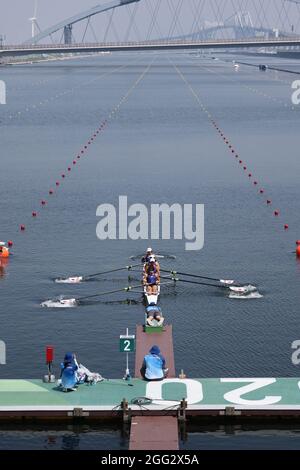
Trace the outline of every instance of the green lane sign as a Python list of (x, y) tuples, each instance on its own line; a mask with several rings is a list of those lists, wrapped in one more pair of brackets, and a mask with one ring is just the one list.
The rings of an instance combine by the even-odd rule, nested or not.
[(120, 335), (120, 352), (128, 353), (133, 352), (135, 352), (135, 336), (133, 335)]

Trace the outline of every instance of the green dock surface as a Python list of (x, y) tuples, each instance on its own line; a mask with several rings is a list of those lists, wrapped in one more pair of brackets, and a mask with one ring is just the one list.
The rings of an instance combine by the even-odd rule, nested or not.
[(172, 378), (159, 382), (146, 382), (140, 379), (132, 379), (130, 387), (126, 381), (120, 380), (106, 380), (92, 386), (85, 384), (79, 385), (78, 391), (65, 393), (54, 384), (46, 384), (39, 380), (0, 380), (0, 413), (11, 411), (66, 411), (81, 408), (85, 410), (112, 411), (118, 409), (123, 399), (127, 399), (130, 409), (138, 410), (139, 406), (131, 404), (131, 400), (138, 397), (148, 397), (154, 401), (145, 407), (150, 410), (161, 410), (172, 407), (176, 409), (183, 398), (187, 400), (188, 410), (196, 411), (211, 410), (224, 410), (228, 407), (233, 407), (238, 410), (291, 410), (300, 411), (300, 378), (245, 378), (207, 379), (180, 379)]

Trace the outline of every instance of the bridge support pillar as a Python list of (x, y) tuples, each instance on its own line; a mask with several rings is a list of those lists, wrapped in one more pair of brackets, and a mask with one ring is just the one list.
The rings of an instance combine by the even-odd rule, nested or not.
[(72, 44), (72, 24), (71, 24), (64, 26), (64, 43), (67, 44)]

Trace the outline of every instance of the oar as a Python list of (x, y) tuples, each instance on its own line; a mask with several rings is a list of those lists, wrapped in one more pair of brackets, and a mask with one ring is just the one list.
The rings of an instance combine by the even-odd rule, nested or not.
[(227, 280), (215, 278), (199, 275), (194, 274), (186, 273), (175, 271), (170, 271), (161, 269), (161, 272), (169, 273), (172, 275), (182, 275), (188, 277), (203, 279), (220, 282), (220, 283), (225, 284), (232, 284), (236, 281), (232, 280)]
[(141, 286), (140, 285), (138, 286), (130, 286), (120, 289), (109, 291), (87, 296), (76, 298), (76, 301), (80, 301), (98, 297), (105, 295), (107, 295), (122, 292), (129, 292), (133, 290), (134, 289), (136, 289)]
[[(200, 285), (212, 287), (217, 288), (227, 289), (230, 287), (223, 285), (211, 284), (202, 282), (192, 281), (176, 278), (172, 278), (173, 281), (177, 282), (190, 283), (188, 284)], [(162, 279), (166, 279), (168, 278), (162, 277)]]
[(83, 277), (83, 279), (88, 279), (94, 277), (96, 277), (102, 275), (118, 272), (125, 270), (127, 270), (129, 271), (136, 267), (141, 266), (141, 263), (134, 265), (130, 265), (123, 267), (110, 270), (102, 272), (91, 274)]
[(184, 280), (186, 279), (173, 278), (173, 281), (178, 282), (188, 283), (191, 284), (200, 285), (217, 288), (226, 289), (227, 289), (236, 293), (241, 294), (246, 294), (250, 292), (249, 288), (240, 286), (222, 285), (212, 284), (194, 281)]

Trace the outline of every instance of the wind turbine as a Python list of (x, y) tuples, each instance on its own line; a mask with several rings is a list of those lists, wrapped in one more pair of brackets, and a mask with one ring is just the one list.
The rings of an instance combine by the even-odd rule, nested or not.
[(34, 7), (34, 12), (33, 17), (29, 18), (29, 21), (31, 21), (32, 31), (32, 38), (34, 38), (36, 34), (36, 27), (39, 31), (40, 29), (40, 28), (37, 21), (37, 14), (38, 0), (35, 0)]

